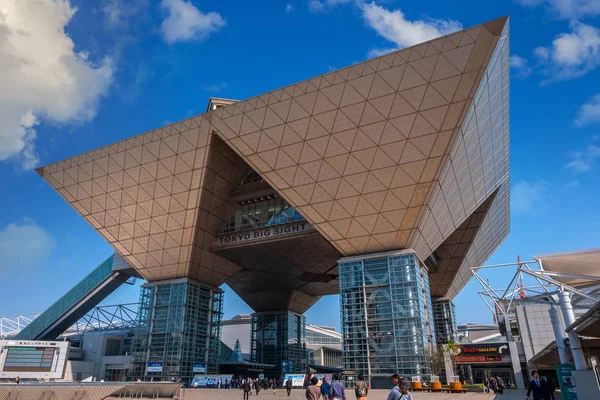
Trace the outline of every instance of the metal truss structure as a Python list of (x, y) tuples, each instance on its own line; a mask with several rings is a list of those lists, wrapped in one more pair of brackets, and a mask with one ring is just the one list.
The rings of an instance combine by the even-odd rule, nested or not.
[[(104, 330), (114, 330), (129, 329), (136, 326), (138, 319), (138, 315), (139, 303), (130, 303), (126, 304), (102, 306), (94, 308), (75, 324), (65, 331), (64, 335), (71, 335), (82, 334), (89, 331)], [(5, 317), (0, 317), (0, 338), (2, 339), (11, 337), (17, 334), (36, 318), (41, 314), (35, 313)]]
[[(600, 301), (600, 277), (550, 271), (545, 270), (543, 266), (543, 259), (531, 261), (491, 265), (471, 268), (471, 272), (483, 289), (478, 293), (495, 317), (502, 316), (509, 313), (515, 300), (524, 301), (530, 303), (559, 304), (559, 294), (565, 292), (570, 294), (572, 307), (587, 310), (594, 304)], [(493, 288), (488, 281), (482, 277), (481, 271), (495, 268), (501, 268), (507, 270), (515, 270), (508, 287), (502, 288)], [(525, 285), (524, 278), (528, 278), (528, 282), (534, 280), (537, 284)], [(576, 285), (564, 283), (566, 281), (584, 282)]]
[(31, 314), (23, 314), (11, 316), (1, 317), (0, 315), (0, 339), (15, 335), (18, 333), (36, 318), (41, 314), (39, 313), (33, 313)]

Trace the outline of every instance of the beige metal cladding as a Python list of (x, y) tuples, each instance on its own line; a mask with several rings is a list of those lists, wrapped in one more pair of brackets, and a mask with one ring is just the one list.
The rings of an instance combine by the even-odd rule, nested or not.
[(206, 113), (39, 169), (40, 174), (149, 281), (188, 276), (217, 286), (241, 270), (240, 266), (210, 251), (210, 245), (231, 209), (227, 193), (249, 167), (257, 172), (313, 225), (320, 235), (345, 256), (412, 247), (423, 261), (433, 254), (438, 262), (432, 273), (432, 295), (452, 298), (468, 279), (468, 267), (486, 260), (509, 233), (509, 88), (508, 17), (502, 18), (465, 30), (216, 109)]

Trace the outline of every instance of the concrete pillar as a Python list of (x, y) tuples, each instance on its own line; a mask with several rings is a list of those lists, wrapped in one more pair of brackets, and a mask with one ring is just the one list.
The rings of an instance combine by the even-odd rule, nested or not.
[(550, 318), (554, 333), (560, 360), (561, 364), (565, 364), (569, 362), (565, 342), (565, 333), (563, 329), (562, 324), (560, 320), (558, 312), (553, 304), (549, 310)]
[(518, 389), (525, 389), (525, 381), (523, 376), (517, 344), (515, 341), (509, 341), (508, 343), (511, 356), (511, 360), (513, 372), (515, 377), (515, 383)]
[(467, 370), (468, 380), (470, 384), (474, 384), (475, 383), (474, 380), (472, 368), (471, 364), (467, 365)]
[[(580, 340), (578, 334), (574, 332), (569, 332), (568, 335), (572, 354), (576, 370), (587, 370), (587, 365), (584, 357)], [(558, 296), (559, 298), (559, 302), (563, 315), (564, 320), (567, 327), (575, 322), (575, 318), (570, 298), (569, 293), (565, 291), (561, 291)]]
[(512, 331), (510, 321), (509, 314), (505, 314), (504, 317), (504, 321), (506, 332), (506, 336), (508, 341), (513, 341)]

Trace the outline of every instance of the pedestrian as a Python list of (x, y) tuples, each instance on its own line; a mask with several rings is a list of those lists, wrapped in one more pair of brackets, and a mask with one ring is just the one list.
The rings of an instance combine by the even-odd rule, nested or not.
[(286, 388), (287, 392), (287, 396), (289, 397), (291, 393), (292, 387), (292, 380), (293, 379), (289, 378), (288, 379), (285, 383)]
[(408, 387), (406, 385), (402, 384), (400, 388), (401, 396), (399, 400), (413, 400), (412, 394), (408, 391)]
[(331, 387), (331, 400), (346, 400), (344, 385), (340, 382), (338, 374), (334, 374), (332, 378), (333, 380)]
[(251, 390), (252, 390), (250, 381), (251, 380), (248, 379), (244, 380), (241, 386), (241, 388), (243, 391), (243, 398), (244, 400), (248, 400)]
[(490, 390), (494, 392), (495, 394), (497, 391), (497, 383), (496, 379), (492, 376), (489, 377), (490, 386)]
[(393, 386), (387, 398), (387, 400), (400, 400), (401, 396), (402, 395), (400, 390), (399, 385), (400, 378), (398, 374), (393, 374), (392, 376), (392, 380)]
[(307, 400), (319, 400), (321, 396), (321, 390), (317, 385), (319, 381), (320, 380), (316, 377), (312, 377), (310, 381), (310, 385), (307, 387), (306, 391), (305, 396)]
[(533, 379), (530, 381), (528, 390), (526, 396), (527, 399), (529, 399), (530, 394), (533, 394), (533, 400), (543, 400), (544, 394), (542, 384), (540, 380), (539, 374), (537, 370), (533, 370), (531, 374)]
[(331, 384), (328, 382), (326, 377), (323, 377), (321, 387), (320, 386), (322, 396), (324, 400), (329, 400), (331, 395)]
[(554, 393), (556, 388), (552, 379), (548, 380), (546, 376), (541, 377), (544, 400), (555, 400)]
[(15, 382), (17, 385), (20, 384), (20, 378), (18, 375), (15, 380)]
[(260, 391), (261, 387), (259, 379), (256, 379), (254, 382), (254, 386), (256, 394), (257, 397)]
[(220, 389), (222, 384), (222, 382), (221, 378), (219, 378), (217, 384), (217, 388)]
[(367, 400), (368, 389), (367, 385), (364, 381), (364, 378), (362, 374), (358, 374), (358, 381), (356, 382), (355, 389), (355, 393), (357, 400)]
[(496, 377), (497, 389), (497, 393), (499, 394), (503, 394), (504, 386), (505, 388), (504, 381), (498, 376)]
[(490, 391), (490, 383), (488, 378), (486, 376), (484, 383), (484, 391), (485, 393), (489, 393)]
[(276, 380), (274, 379), (271, 380), (271, 385), (273, 392), (274, 396), (276, 393)]

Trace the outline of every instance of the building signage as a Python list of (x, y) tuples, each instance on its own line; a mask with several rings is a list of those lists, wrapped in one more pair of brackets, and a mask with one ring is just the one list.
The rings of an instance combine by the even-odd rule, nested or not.
[(206, 363), (194, 363), (193, 366), (193, 372), (196, 373), (206, 373)]
[(146, 371), (149, 372), (163, 372), (163, 363), (161, 362), (148, 362), (147, 365)]
[(509, 349), (507, 343), (501, 343), (497, 344), (493, 344), (471, 345), (461, 345), (461, 353), (466, 355), (475, 354), (509, 354)]
[(555, 367), (562, 395), (562, 400), (578, 400), (578, 398), (575, 379), (573, 378), (572, 373), (574, 369), (573, 365), (567, 364), (560, 364)]
[(293, 234), (313, 231), (314, 229), (309, 223), (305, 221), (300, 222), (266, 227), (259, 229), (228, 234), (217, 237), (214, 246), (231, 245), (272, 238), (277, 238)]
[(456, 358), (456, 362), (459, 363), (476, 363), (480, 362), (484, 363), (497, 362), (502, 362), (502, 356), (457, 356)]
[(283, 360), (281, 366), (282, 366), (282, 370), (284, 373), (287, 372), (294, 372), (296, 368), (295, 369), (296, 363), (295, 365), (295, 360)]
[(356, 371), (354, 370), (343, 370), (342, 373), (343, 376), (354, 376), (356, 375)]

